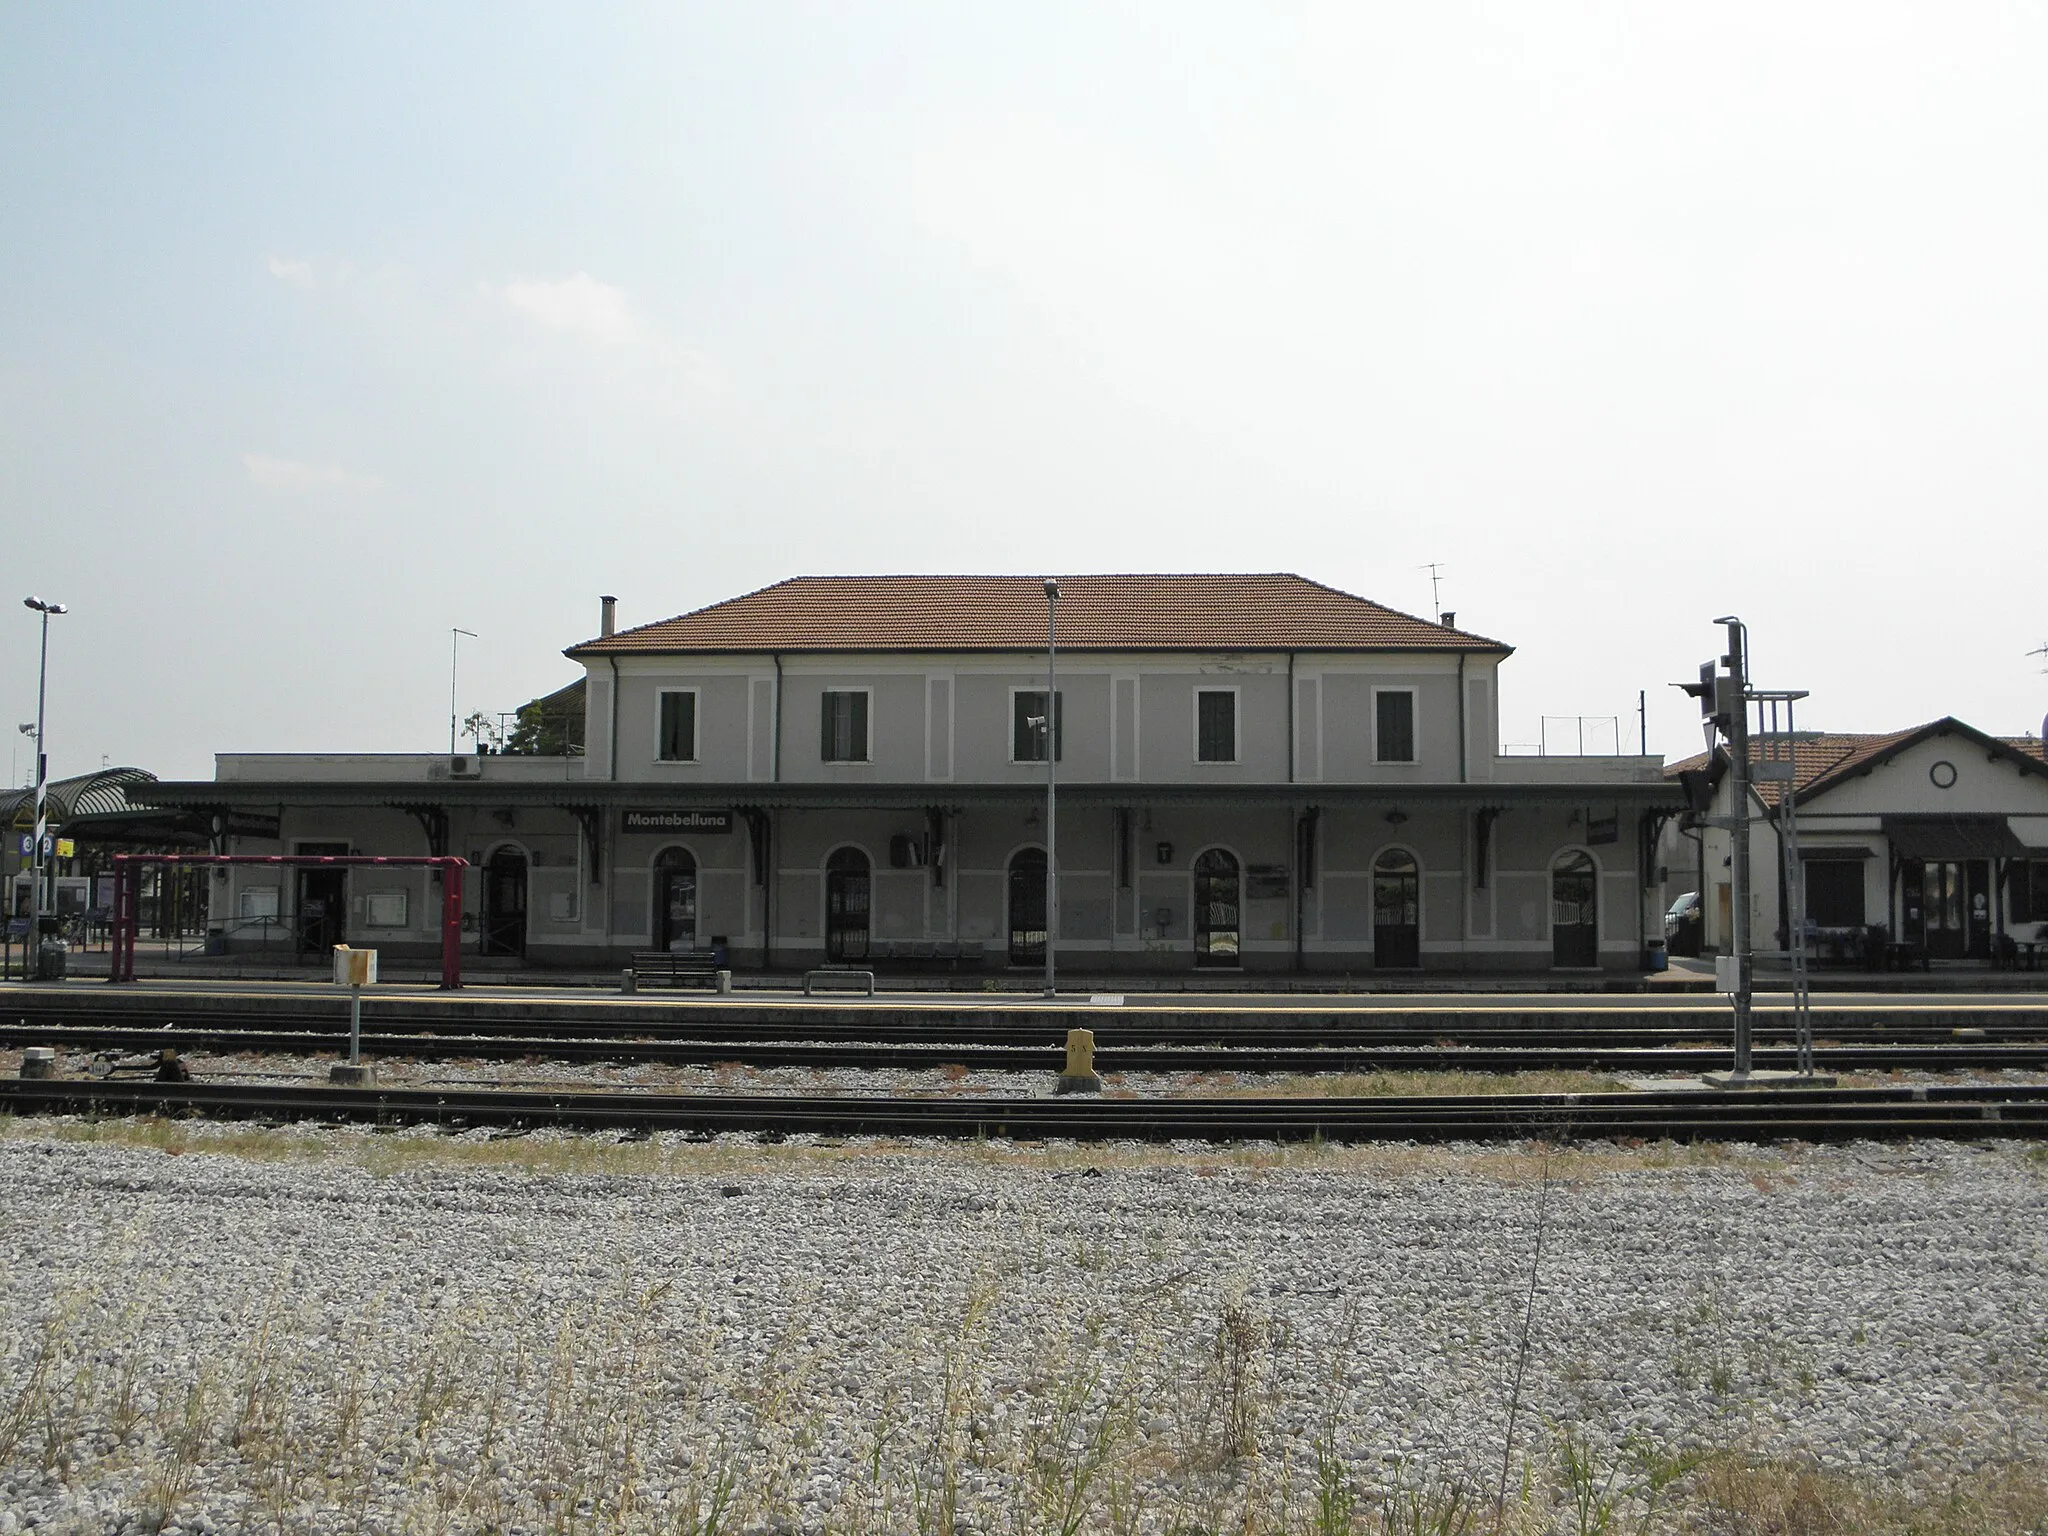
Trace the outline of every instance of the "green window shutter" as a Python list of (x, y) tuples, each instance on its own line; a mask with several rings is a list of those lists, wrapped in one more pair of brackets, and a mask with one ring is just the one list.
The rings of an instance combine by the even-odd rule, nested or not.
[(1220, 690), (1209, 690), (1198, 694), (1197, 751), (1198, 761), (1222, 763), (1236, 761), (1235, 694)]
[(1385, 691), (1376, 695), (1377, 760), (1384, 762), (1413, 762), (1415, 757), (1414, 694), (1403, 691)]

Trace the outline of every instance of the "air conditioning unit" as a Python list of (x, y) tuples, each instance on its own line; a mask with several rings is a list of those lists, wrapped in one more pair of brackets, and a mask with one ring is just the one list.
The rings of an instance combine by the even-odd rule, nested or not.
[(449, 770), (453, 777), (476, 777), (480, 775), (481, 765), (478, 759), (473, 757), (460, 756), (449, 759)]

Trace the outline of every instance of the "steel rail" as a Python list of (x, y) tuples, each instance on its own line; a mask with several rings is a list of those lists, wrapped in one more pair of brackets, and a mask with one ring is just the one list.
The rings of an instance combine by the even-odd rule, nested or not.
[[(365, 1029), (368, 1034), (577, 1039), (641, 1038), (728, 1043), (856, 1042), (866, 1044), (1026, 1045), (1061, 1036), (1068, 1025), (1040, 1014), (930, 1013), (891, 1018), (887, 1010), (777, 1010), (764, 1017), (690, 1008), (653, 1008), (597, 1017), (521, 1009), (496, 1013), (447, 1010), (408, 1010), (365, 1002)], [(1553, 1016), (1506, 1023), (1485, 1015), (1393, 1016), (1383, 1019), (1270, 1013), (1249, 1021), (1202, 1010), (1151, 1023), (1103, 1013), (1085, 1020), (1100, 1048), (1182, 1045), (1297, 1048), (1458, 1044), (1535, 1046), (1597, 1044), (1611, 1048), (1725, 1042), (1731, 1029), (1725, 1016), (1690, 1010), (1613, 1019), (1606, 1010), (1576, 1015), (1564, 1026)], [(153, 1027), (167, 1023), (212, 1031), (317, 1033), (343, 1006), (250, 1009), (164, 999), (146, 1009), (39, 1006), (37, 1000), (12, 998), (0, 1003), (0, 1044), (32, 1044), (25, 1031), (62, 1025), (109, 1029)], [(1945, 1008), (1881, 1023), (1847, 1017), (1821, 1025), (1822, 1039), (1863, 1044), (1942, 1042), (1967, 1029), (1970, 1039), (2014, 1044), (2048, 1042), (2048, 1010), (1990, 1011)], [(1791, 1041), (1790, 1021), (1774, 1026), (1765, 1015), (1755, 1035), (1762, 1042)]]
[(18, 1114), (155, 1115), (198, 1112), (223, 1117), (435, 1125), (650, 1130), (744, 1134), (1155, 1141), (1645, 1139), (1771, 1140), (2048, 1138), (2048, 1089), (1947, 1089), (1810, 1090), (1332, 1100), (930, 1097), (823, 1098), (505, 1089), (460, 1091), (0, 1079), (0, 1107)]
[[(362, 1053), (384, 1059), (553, 1061), (813, 1069), (934, 1070), (953, 1065), (992, 1071), (1056, 1071), (1064, 1060), (1063, 1043), (1042, 1037), (1026, 1044), (740, 1041), (490, 1035), (414, 1035), (364, 1031)], [(1292, 1048), (1249, 1046), (1098, 1046), (1094, 1061), (1102, 1072), (1315, 1074), (1415, 1070), (1518, 1072), (1542, 1070), (1699, 1071), (1726, 1065), (1727, 1047), (1713, 1044), (1642, 1046), (1591, 1041), (1563, 1045), (1353, 1044)], [(177, 1051), (269, 1055), (317, 1055), (346, 1049), (347, 1029), (264, 1031), (226, 1027), (145, 1029), (59, 1026), (0, 1028), (0, 1046), (46, 1046), (68, 1053)], [(2048, 1042), (1967, 1041), (1828, 1044), (1816, 1051), (1820, 1064), (1839, 1070), (2048, 1070)], [(1756, 1053), (1764, 1066), (1790, 1067), (1797, 1051), (1790, 1045), (1765, 1047)]]

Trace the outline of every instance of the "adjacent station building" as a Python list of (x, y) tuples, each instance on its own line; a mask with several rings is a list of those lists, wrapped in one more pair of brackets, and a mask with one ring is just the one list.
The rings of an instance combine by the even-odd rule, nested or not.
[[(1951, 716), (1890, 733), (1816, 733), (1753, 742), (1755, 756), (1790, 763), (1790, 777), (1752, 785), (1752, 943), (1757, 949), (1784, 948), (1789, 935), (1787, 862), (1776, 818), (1782, 796), (1792, 794), (1805, 892), (1805, 943), (1818, 958), (1849, 963), (1880, 958), (1870, 942), (1904, 944), (1915, 956), (1936, 962), (2012, 960), (2014, 942), (2034, 942), (2048, 920), (2048, 768), (2040, 738), (1995, 738)], [(1663, 855), (1674, 887), (1702, 892), (1704, 946), (1725, 951), (1732, 932), (1730, 833), (1701, 817), (1670, 823)], [(1674, 764), (1671, 771), (1706, 774), (1713, 815), (1726, 818), (1734, 809), (1727, 759), (1719, 753)]]
[[(220, 755), (214, 781), (149, 785), (151, 800), (210, 816), (220, 852), (462, 855), (473, 864), (466, 899), (478, 952), (586, 970), (623, 964), (635, 950), (724, 947), (737, 967), (899, 962), (992, 972), (1041, 966), (1050, 926), (1060, 966), (1077, 975), (1224, 969), (1315, 972), (1636, 969), (1661, 931), (1658, 838), (1683, 801), (1658, 758), (1502, 755), (1498, 687), (1510, 646), (1290, 575), (1138, 575), (1061, 577), (1056, 602), (1056, 692), (1047, 708), (1048, 596), (1041, 577), (796, 578), (659, 623), (615, 631), (613, 599), (602, 599), (600, 634), (565, 651), (583, 670), (579, 754)], [(216, 875), (216, 920), (228, 947), (353, 943), (430, 952), (440, 903), (429, 871), (233, 869)], [(1057, 778), (1057, 917), (1046, 915), (1047, 751)]]

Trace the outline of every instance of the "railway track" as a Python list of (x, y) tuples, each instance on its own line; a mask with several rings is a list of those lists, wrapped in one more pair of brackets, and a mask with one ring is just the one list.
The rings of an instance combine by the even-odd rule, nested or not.
[[(740, 1040), (585, 1036), (389, 1033), (381, 1028), (363, 1031), (362, 1051), (370, 1057), (424, 1060), (546, 1060), (617, 1064), (738, 1065), (760, 1068), (931, 1070), (956, 1064), (988, 1071), (1058, 1071), (1064, 1043), (1041, 1032), (1018, 1032), (1008, 1043)], [(1566, 1069), (1648, 1072), (1703, 1071), (1727, 1065), (1729, 1046), (1702, 1041), (1696, 1032), (1687, 1044), (1644, 1045), (1585, 1039), (1573, 1044), (1344, 1043), (1295, 1047), (1243, 1044), (1149, 1045), (1098, 1041), (1095, 1058), (1098, 1072), (1315, 1074), (1402, 1070), (1509, 1072)], [(144, 1028), (79, 1025), (0, 1028), (0, 1046), (46, 1046), (68, 1053), (176, 1051), (306, 1056), (345, 1050), (348, 1030), (260, 1030), (229, 1026)], [(1817, 1063), (1832, 1070), (2048, 1070), (2048, 1043), (1948, 1039), (1937, 1042), (1831, 1042), (1816, 1050)], [(1754, 1050), (1758, 1067), (1790, 1067), (1796, 1059), (1792, 1045), (1767, 1040)]]
[(449, 1129), (558, 1127), (575, 1129), (790, 1135), (1165, 1141), (1574, 1140), (1627, 1139), (1723, 1140), (1966, 1139), (2048, 1137), (2048, 1088), (1823, 1089), (1384, 1099), (1231, 1099), (797, 1097), (503, 1089), (462, 1091), (0, 1079), (0, 1107), (18, 1114), (158, 1115), (194, 1114), (243, 1119), (439, 1125)]
[[(639, 1040), (679, 1044), (1036, 1047), (1078, 1026), (1093, 1029), (1099, 1048), (1374, 1049), (1436, 1046), (1650, 1048), (1687, 1044), (1726, 1045), (1731, 1027), (1725, 1013), (1701, 1009), (1552, 1011), (1458, 1008), (1371, 1011), (904, 1008), (695, 1004), (584, 1005), (535, 1009), (449, 1005), (430, 1007), (378, 1000), (364, 1004), (365, 1037), (577, 1042)], [(58, 1028), (106, 1035), (171, 1027), (213, 1037), (322, 1034), (346, 1023), (342, 997), (277, 1006), (231, 1006), (214, 999), (138, 998), (126, 1006), (70, 1006), (18, 995), (0, 1000), (0, 1046), (54, 1043), (35, 1032)], [(1979, 1044), (2048, 1046), (2048, 1007), (1945, 1007), (1814, 1009), (1815, 1035), (1824, 1041), (1861, 1045), (1937, 1045), (1963, 1039)], [(1790, 1012), (1762, 1008), (1755, 1015), (1754, 1038), (1761, 1045), (1792, 1044)]]

